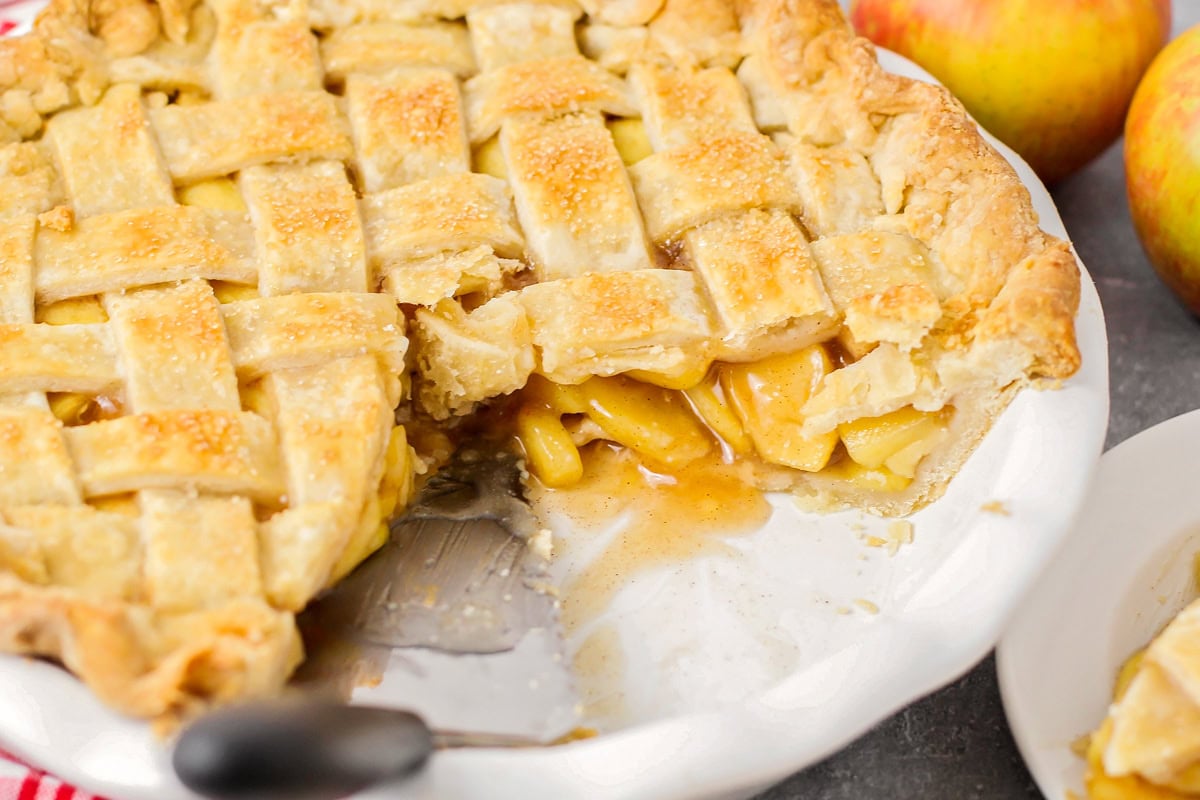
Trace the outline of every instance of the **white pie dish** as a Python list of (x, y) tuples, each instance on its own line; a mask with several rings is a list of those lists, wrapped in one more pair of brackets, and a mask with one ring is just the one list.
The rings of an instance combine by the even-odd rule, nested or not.
[[(430, 797), (622, 797), (745, 796), (826, 755), (902, 705), (960, 675), (989, 649), (1014, 605), (1050, 556), (1081, 500), (1101, 445), (1107, 420), (1107, 368), (1103, 318), (1094, 289), (1085, 276), (1078, 330), (1084, 368), (1059, 391), (1019, 395), (940, 501), (914, 517), (917, 540), (890, 559), (883, 551), (864, 549), (852, 526), (885, 527), (850, 514), (821, 517), (802, 514), (781, 498), (774, 519), (753, 536), (739, 538), (740, 558), (691, 561), (669, 574), (646, 574), (619, 597), (610, 616), (625, 641), (641, 641), (635, 680), (625, 685), (632, 725), (619, 733), (546, 751), (462, 751), (438, 755), (419, 781), (379, 796)], [(143, 725), (116, 718), (70, 677), (43, 663), (0, 658), (0, 744), (94, 793), (129, 799), (185, 797), (166, 768), (165, 752)], [(1066, 236), (1050, 199), (1027, 167), (1017, 162), (1048, 232)], [(880, 615), (837, 613), (860, 597), (881, 607)], [(922, 75), (900, 58), (881, 53), (885, 65), (900, 73)], [(981, 508), (991, 500), (1003, 504), (1005, 515)]]
[(1058, 800), (1082, 788), (1086, 763), (1070, 750), (1071, 742), (1099, 726), (1110, 704), (1115, 676), (1124, 659), (1145, 645), (1197, 594), (1193, 558), (1200, 550), (1200, 507), (1195, 498), (1195, 471), (1200, 462), (1200, 410), (1161, 423), (1116, 446), (1103, 457), (1083, 512), (1063, 547), (1016, 613), (999, 646), (997, 664), (1005, 710), (1022, 755), (1045, 797)]

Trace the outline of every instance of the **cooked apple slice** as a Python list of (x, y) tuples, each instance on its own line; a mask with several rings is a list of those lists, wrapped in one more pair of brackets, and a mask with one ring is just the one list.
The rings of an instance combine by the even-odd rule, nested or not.
[(832, 370), (832, 363), (823, 347), (815, 345), (795, 353), (777, 356), (746, 364), (723, 364), (719, 369), (721, 387), (761, 458), (768, 462), (810, 472), (820, 471), (828, 462), (838, 439), (836, 430), (813, 437), (800, 436), (803, 420), (798, 413), (824, 376)]
[(902, 491), (911, 483), (911, 479), (893, 472), (885, 467), (875, 468), (868, 468), (849, 458), (845, 458), (837, 463), (826, 468), (821, 474), (867, 491)]
[(554, 488), (569, 486), (579, 481), (584, 473), (580, 454), (558, 412), (537, 404), (527, 404), (520, 409), (517, 415), (517, 436), (525, 452), (528, 469), (546, 486)]
[(863, 466), (872, 469), (885, 467), (892, 472), (907, 478), (913, 477), (919, 461), (944, 439), (946, 423), (944, 414), (919, 411), (909, 406), (879, 417), (862, 418), (838, 426), (838, 432), (851, 459)]
[(736, 453), (740, 455), (745, 455), (753, 452), (754, 446), (737, 416), (726, 400), (716, 370), (702, 381), (684, 392), (696, 413), (712, 431)]
[(603, 430), (605, 437), (639, 453), (651, 462), (666, 466), (681, 466), (702, 457), (711, 450), (712, 442), (701, 423), (693, 416), (677, 393), (618, 376), (610, 378), (592, 378), (577, 387), (587, 402), (587, 416)]
[(610, 120), (607, 124), (614, 141), (617, 150), (626, 166), (632, 165), (653, 153), (642, 119), (636, 118), (618, 118)]

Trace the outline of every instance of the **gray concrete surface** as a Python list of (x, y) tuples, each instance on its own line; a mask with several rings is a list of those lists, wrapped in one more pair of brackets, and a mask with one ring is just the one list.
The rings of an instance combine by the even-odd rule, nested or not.
[[(1200, 406), (1200, 322), (1187, 313), (1155, 276), (1133, 231), (1126, 202), (1121, 148), (1119, 143), (1091, 165), (1054, 188), (1052, 192), (1072, 240), (1097, 285), (1107, 319), (1110, 347), (1111, 415), (1107, 441), (1109, 447), (1157, 423)], [(999, 694), (993, 660), (990, 656), (958, 682), (906, 708), (836, 755), (762, 794), (758, 800), (1033, 800), (1041, 796), (1025, 768), (1007, 727)], [(1200, 1), (1174, 0), (1175, 32), (1200, 24)]]

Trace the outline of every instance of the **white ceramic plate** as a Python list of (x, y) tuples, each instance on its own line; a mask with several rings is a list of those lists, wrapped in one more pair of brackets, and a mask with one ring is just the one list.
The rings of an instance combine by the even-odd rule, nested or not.
[[(938, 502), (913, 517), (917, 539), (893, 557), (861, 544), (862, 529), (881, 533), (886, 523), (850, 514), (819, 516), (801, 513), (779, 498), (773, 518), (753, 535), (736, 539), (733, 555), (708, 557), (640, 576), (618, 595), (603, 621), (615, 628), (624, 650), (619, 675), (627, 724), (615, 733), (551, 750), (446, 752), (435, 756), (418, 781), (372, 795), (411, 798), (618, 798), (746, 797), (835, 751), (898, 708), (960, 676), (988, 652), (1013, 608), (1054, 552), (1084, 495), (1107, 429), (1107, 341), (1098, 296), (1085, 272), (1078, 331), (1085, 366), (1058, 391), (1021, 393)], [(0, 657), (0, 744), (87, 789), (124, 800), (164, 800), (186, 797), (167, 769), (166, 753), (142, 725), (112, 716), (72, 679), (52, 666)], [(1051, 199), (1029, 168), (1006, 148), (998, 147), (1019, 169), (1047, 231), (1066, 236)], [(899, 73), (929, 79), (913, 63), (881, 52), (884, 65)], [(876, 603), (881, 613), (867, 614), (852, 603), (858, 597)], [(1003, 506), (1003, 515), (981, 508), (991, 500)]]
[(1051, 800), (1063, 800), (1066, 790), (1081, 791), (1085, 764), (1069, 750), (1072, 740), (1095, 729), (1107, 711), (1117, 670), (1127, 657), (1146, 644), (1197, 593), (1192, 560), (1200, 550), (1200, 513), (1196, 477), (1200, 470), (1200, 410), (1154, 426), (1105, 453), (1079, 520), (1061, 550), (1018, 610), (999, 647), (997, 665), (1005, 709), (1017, 743), (1043, 794)]

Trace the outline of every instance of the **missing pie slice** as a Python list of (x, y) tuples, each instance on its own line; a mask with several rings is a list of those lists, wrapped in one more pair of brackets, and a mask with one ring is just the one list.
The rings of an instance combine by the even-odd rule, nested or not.
[(451, 447), (487, 428), (523, 449), (533, 477), (556, 487), (577, 481), (591, 441), (613, 442), (665, 473), (703, 457), (745, 461), (762, 489), (793, 491), (813, 506), (903, 514), (935, 499), (1017, 390), (1069, 377), (1080, 365), (1073, 332), (1080, 277), (1068, 245), (1043, 233), (1020, 180), (944, 90), (883, 72), (868, 43), (852, 35), (833, 0), (575, 0), (499, 2), (484, 0), (54, 0), (28, 37), (0, 43), (0, 615), (3, 649), (58, 659), (122, 712), (169, 721), (215, 702), (277, 691), (302, 656), (293, 615), (382, 543), (386, 521)]

